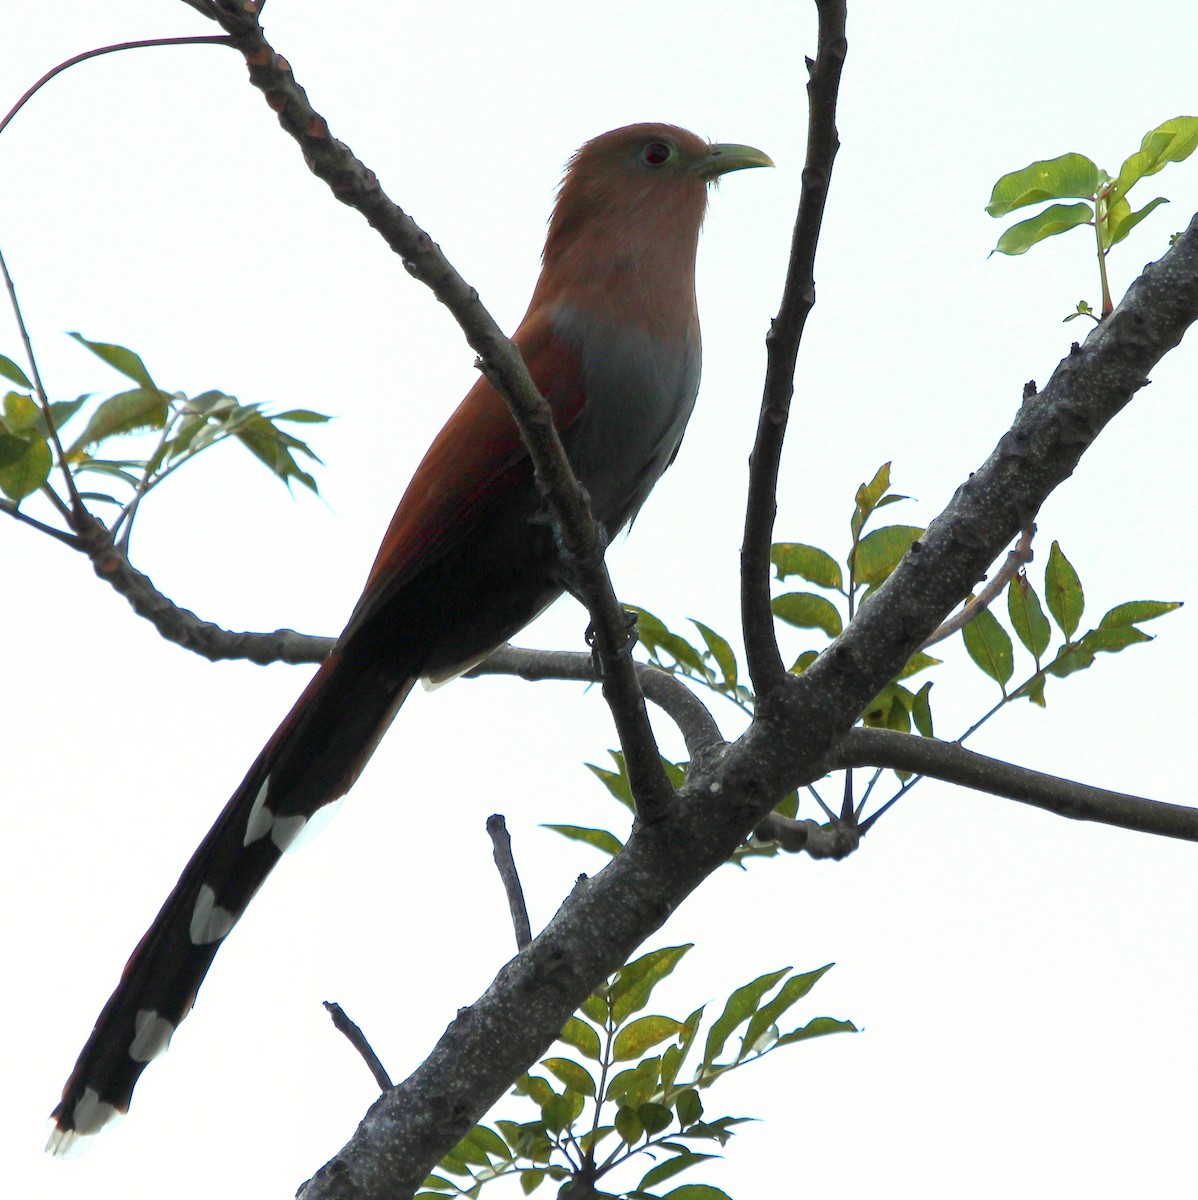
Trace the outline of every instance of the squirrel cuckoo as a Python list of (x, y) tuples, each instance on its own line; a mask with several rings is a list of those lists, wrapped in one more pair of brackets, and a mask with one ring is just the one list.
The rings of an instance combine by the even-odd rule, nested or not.
[[(346, 629), (216, 820), (134, 952), (92, 1031), (56, 1108), (48, 1149), (59, 1155), (127, 1109), (137, 1079), (187, 1014), (217, 951), (279, 858), (313, 814), (349, 790), (417, 680), (444, 681), (474, 665), (533, 619), (561, 593), (565, 579), (526, 453), (503, 398), (481, 377), (437, 436), (403, 495)], [(695, 292), (695, 260), (709, 183), (729, 171), (774, 164), (751, 146), (708, 143), (682, 128), (654, 123), (616, 129), (587, 142), (570, 160), (550, 219), (540, 278), (514, 340), (551, 410), (571, 462), (609, 539), (630, 522), (677, 451), (699, 387), (701, 351)]]

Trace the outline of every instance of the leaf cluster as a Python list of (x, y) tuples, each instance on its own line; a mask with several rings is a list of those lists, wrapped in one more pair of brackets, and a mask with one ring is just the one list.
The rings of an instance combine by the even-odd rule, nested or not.
[[(526, 1196), (548, 1179), (560, 1184), (558, 1197), (585, 1196), (616, 1200), (728, 1200), (726, 1192), (710, 1185), (689, 1183), (662, 1193), (652, 1189), (715, 1156), (714, 1145), (724, 1146), (745, 1117), (712, 1114), (700, 1094), (729, 1072), (761, 1058), (778, 1048), (832, 1033), (857, 1031), (850, 1022), (820, 1016), (783, 1034), (777, 1022), (810, 991), (831, 965), (796, 976), (787, 968), (763, 975), (734, 990), (707, 1031), (698, 1061), (688, 1068), (706, 1010), (702, 1005), (684, 1019), (643, 1012), (657, 986), (692, 947), (683, 945), (653, 950), (623, 967), (570, 1018), (559, 1037), (565, 1052), (541, 1060), (542, 1073), (527, 1073), (517, 1081), (513, 1094), (531, 1101), (537, 1113), (524, 1122), (498, 1118), (492, 1126), (476, 1125), (426, 1180), (417, 1198), (442, 1200), (446, 1196), (478, 1196), (485, 1183), (516, 1174)], [(655, 1160), (632, 1189), (611, 1193), (595, 1186), (618, 1168), (644, 1154)]]
[[(1177, 602), (1139, 600), (1120, 603), (1107, 612), (1096, 627), (1077, 637), (1085, 599), (1077, 572), (1055, 541), (1050, 551), (1040, 592), (1021, 570), (1006, 589), (1006, 628), (993, 607), (975, 610), (960, 632), (970, 661), (999, 685), (1002, 698), (961, 736), (962, 741), (1009, 702), (1024, 698), (1044, 707), (1046, 682), (1092, 667), (1098, 656), (1153, 640), (1138, 626), (1179, 607)], [(775, 542), (770, 555), (779, 583), (802, 579), (808, 589), (780, 591), (771, 601), (778, 623), (824, 639), (803, 649), (793, 658), (792, 673), (803, 673), (894, 570), (924, 529), (910, 524), (872, 525), (880, 510), (910, 498), (892, 491), (889, 462), (857, 487), (850, 516), (848, 549), (840, 559), (820, 547), (800, 542)], [(701, 641), (694, 642), (645, 609), (637, 609), (639, 641), (651, 664), (723, 696), (751, 716), (755, 697), (740, 680), (738, 658), (729, 640), (702, 622), (692, 620)], [(860, 714), (862, 726), (935, 737), (931, 680), (909, 687), (912, 677), (942, 665), (942, 660), (920, 650)], [(612, 751), (613, 769), (587, 764), (612, 797), (633, 816), (635, 809), (622, 755)], [(609, 829), (571, 825), (549, 825), (557, 833), (613, 856), (623, 847), (622, 839)], [(747, 858), (775, 856), (780, 851), (775, 841), (752, 839), (740, 846), (729, 861), (742, 866)], [(1015, 668), (1014, 638), (1032, 655), (1032, 672), (1015, 687), (1009, 687)], [(796, 817), (800, 798), (792, 791), (774, 810), (786, 818)], [(684, 781), (687, 763), (662, 762), (675, 787)], [(896, 770), (899, 783), (909, 788), (913, 776)], [(1046, 608), (1059, 634), (1055, 644)]]
[[(1020, 256), (1037, 243), (1083, 225), (1094, 227), (1105, 316), (1112, 308), (1104, 261), (1110, 250), (1125, 239), (1138, 224), (1168, 200), (1161, 195), (1133, 211), (1127, 193), (1142, 179), (1157, 173), (1170, 163), (1184, 161), (1198, 146), (1198, 117), (1178, 116), (1159, 125), (1144, 136), (1140, 148), (1125, 159), (1118, 173), (1112, 177), (1086, 156), (1075, 152), (1036, 162), (1001, 177), (995, 184), (985, 211), (997, 219), (1024, 207), (1053, 201), (1034, 216), (1014, 224), (1001, 235), (992, 253)], [(1065, 321), (1086, 315), (1097, 319), (1089, 303), (1082, 300)], [(1058, 203), (1073, 198), (1073, 204)]]
[[(323, 424), (329, 417), (309, 410), (295, 409), (271, 415), (259, 403), (244, 404), (221, 390), (208, 390), (192, 396), (159, 388), (139, 355), (124, 346), (88, 340), (76, 332), (72, 337), (102, 361), (130, 380), (134, 386), (100, 399), (88, 393), (73, 400), (38, 403), (34, 386), (18, 365), (0, 354), (0, 376), (22, 389), (6, 393), (0, 424), (0, 490), (16, 504), (46, 486), (60, 445), (63, 465), (78, 484), (84, 475), (104, 477), (109, 485), (102, 490), (79, 488), (80, 499), (119, 506), (121, 512), (113, 526), (130, 522), (144, 496), (200, 453), (225, 440), (237, 441), (289, 487), (293, 480), (316, 492), (316, 481), (298, 460), (320, 461), (307, 443), (284, 430), (284, 424)], [(137, 457), (117, 452), (119, 440), (139, 435), (150, 436), (149, 452)], [(81, 412), (87, 415), (81, 431), (69, 443), (58, 436)], [(129, 490), (126, 496), (118, 499), (117, 484)]]

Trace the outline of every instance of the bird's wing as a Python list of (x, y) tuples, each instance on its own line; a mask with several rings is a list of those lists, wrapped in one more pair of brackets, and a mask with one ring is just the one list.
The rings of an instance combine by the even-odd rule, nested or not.
[[(531, 478), (531, 464), (505, 400), (485, 377), (480, 378), (436, 437), (409, 484), (390, 523), (343, 638), (349, 636), (428, 562), (438, 557), (461, 539), (517, 485)], [(583, 410), (586, 401), (580, 356), (554, 329), (551, 316), (542, 310), (527, 315), (514, 337), (536, 387), (549, 401), (559, 433), (564, 432)]]

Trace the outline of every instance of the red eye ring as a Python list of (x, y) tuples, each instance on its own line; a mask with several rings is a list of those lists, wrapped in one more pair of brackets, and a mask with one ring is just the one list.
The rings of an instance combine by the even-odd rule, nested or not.
[(660, 167), (670, 160), (673, 153), (672, 148), (666, 143), (658, 141), (647, 143), (641, 153), (641, 159), (647, 165), (653, 167)]

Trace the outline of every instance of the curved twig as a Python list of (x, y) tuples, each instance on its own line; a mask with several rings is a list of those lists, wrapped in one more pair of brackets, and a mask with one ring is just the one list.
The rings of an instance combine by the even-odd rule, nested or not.
[(88, 556), (97, 576), (124, 597), (137, 614), (150, 621), (161, 636), (212, 661), (243, 659), (263, 665), (278, 662), (293, 663), (320, 663), (335, 645), (335, 639), (301, 634), (289, 629), (258, 633), (228, 631), (177, 605), (159, 591), (148, 577), (133, 567), (113, 542), (109, 530), (98, 520), (85, 512), (72, 514), (71, 521), (76, 531), (72, 546)]
[(748, 671), (759, 699), (790, 679), (778, 650), (769, 587), (770, 552), (775, 515), (779, 465), (794, 387), (795, 366), (806, 320), (815, 302), (814, 263), (834, 159), (840, 145), (835, 122), (840, 78), (847, 47), (845, 35), (846, 6), (843, 0), (817, 0), (819, 23), (817, 58), (807, 60), (809, 108), (807, 152), (802, 178), (802, 188), (781, 305), (766, 338), (767, 366), (759, 421), (751, 457), (744, 536), (741, 553), (741, 610)]
[(81, 53), (55, 66), (32, 85), (18, 100), (0, 122), (0, 134), (24, 106), (42, 87), (55, 77), (71, 67), (93, 58), (121, 51), (166, 46), (204, 44), (232, 45), (231, 39), (224, 35), (191, 36), (147, 39), (108, 45)]
[[(664, 711), (673, 721), (683, 737), (688, 753), (692, 760), (724, 746), (724, 740), (712, 714), (693, 692), (675, 676), (657, 667), (637, 662), (635, 668), (644, 696)], [(496, 674), (513, 675), (529, 681), (556, 680), (599, 683), (590, 654), (574, 652), (537, 650), (506, 645), (497, 650), (469, 673), (468, 677)]]

